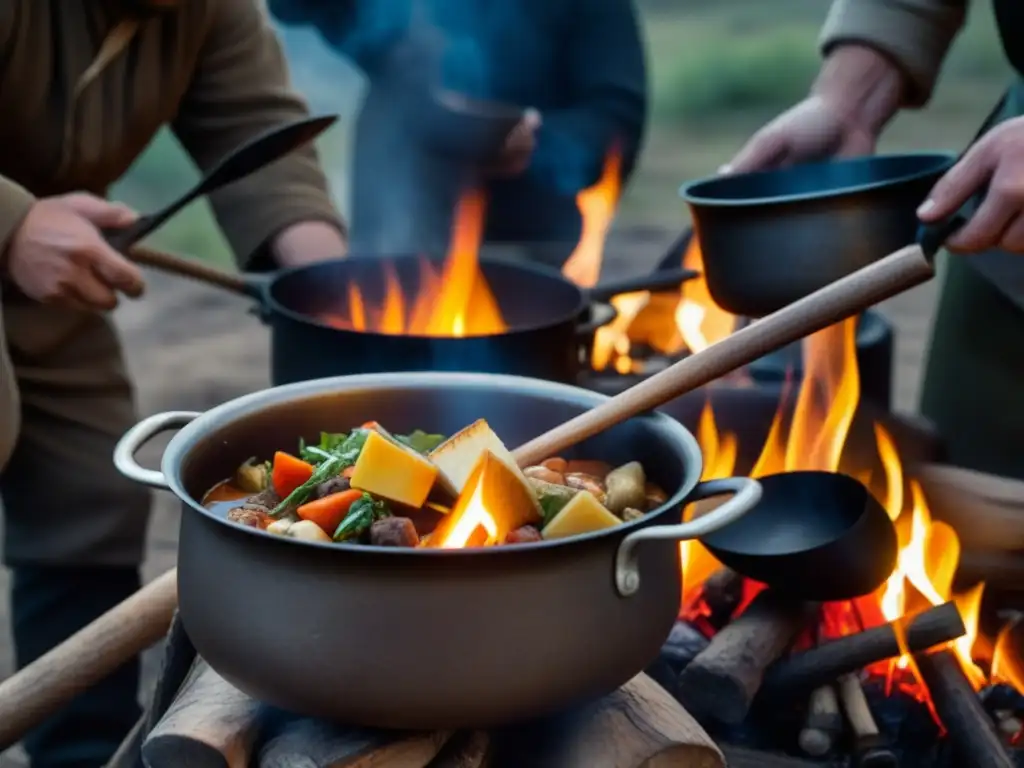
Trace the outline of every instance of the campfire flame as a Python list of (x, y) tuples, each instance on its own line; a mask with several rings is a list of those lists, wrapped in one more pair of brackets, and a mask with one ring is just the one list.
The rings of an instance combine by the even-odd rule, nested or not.
[(442, 268), (438, 270), (425, 259), (420, 262), (419, 289), (411, 300), (406, 296), (392, 262), (384, 262), (384, 295), (379, 302), (370, 301), (362, 287), (353, 282), (348, 285), (348, 312), (325, 315), (321, 319), (340, 329), (377, 332), (382, 334), (442, 337), (460, 337), (498, 334), (506, 331), (507, 327), (495, 298), (479, 266), (479, 251), (482, 238), (486, 207), (483, 193), (473, 190), (461, 197), (455, 211), (451, 244)]
[[(932, 519), (921, 484), (906, 477), (895, 442), (881, 424), (872, 425), (881, 473), (872, 466), (856, 466), (857, 457), (844, 453), (861, 397), (856, 354), (856, 319), (848, 319), (803, 340), (804, 373), (790, 418), (783, 407), (790, 399), (784, 390), (766, 440), (750, 472), (752, 478), (785, 471), (812, 470), (841, 471), (862, 481), (879, 498), (898, 530), (899, 551), (896, 569), (877, 594), (846, 603), (825, 605), (820, 633), (826, 637), (908, 617), (928, 607), (954, 600), (968, 632), (950, 645), (971, 684), (977, 689), (991, 682), (1004, 681), (1024, 692), (1024, 663), (1017, 654), (1009, 625), (992, 644), (979, 635), (979, 621), (984, 585), (979, 583), (961, 594), (954, 594), (953, 583), (960, 557), (960, 541), (952, 526)], [(613, 370), (620, 374), (643, 373), (644, 362), (631, 356), (639, 342), (666, 356), (702, 351), (736, 331), (739, 319), (715, 305), (703, 277), (684, 282), (676, 298), (644, 291), (621, 295), (612, 300), (619, 317), (596, 334), (591, 359), (595, 371)], [(696, 435), (705, 459), (702, 481), (726, 477), (735, 473), (739, 450), (738, 436), (719, 430), (710, 401), (701, 414)], [(601, 180), (578, 197), (585, 232), (607, 233), (614, 215), (614, 204), (618, 195), (618, 157), (613, 153), (608, 157)], [(681, 614), (691, 619), (707, 613), (701, 601), (701, 585), (721, 565), (698, 541), (680, 544), (684, 599)], [(603, 247), (586, 237), (562, 273), (584, 286), (594, 286), (600, 274)], [(911, 657), (907, 655), (870, 671), (885, 675), (890, 686), (897, 685), (928, 702), (926, 687), (918, 679)], [(696, 235), (682, 256), (682, 267), (702, 271), (704, 261)], [(708, 508), (706, 502), (684, 509), (686, 521)], [(762, 586), (749, 585), (739, 611)], [(980, 663), (987, 647), (991, 662), (987, 674)]]

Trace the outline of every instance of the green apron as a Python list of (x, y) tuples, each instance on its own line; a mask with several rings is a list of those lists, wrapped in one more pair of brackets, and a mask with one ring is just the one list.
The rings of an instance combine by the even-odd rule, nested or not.
[[(1024, 479), (1024, 255), (997, 252), (966, 256), (945, 253), (940, 257), (939, 270), (942, 286), (925, 371), (920, 407), (921, 413), (933, 421), (947, 444), (951, 463), (981, 471)], [(1011, 85), (1001, 120), (1024, 115), (1024, 80)]]

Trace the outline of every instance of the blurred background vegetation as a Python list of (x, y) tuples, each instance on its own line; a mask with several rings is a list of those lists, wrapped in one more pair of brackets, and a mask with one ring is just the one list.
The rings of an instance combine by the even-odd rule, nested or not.
[[(684, 180), (712, 173), (767, 119), (804, 95), (818, 67), (816, 36), (829, 6), (825, 0), (638, 0), (648, 47), (652, 109), (650, 129), (640, 165), (623, 201), (615, 227), (679, 229), (687, 215), (675, 192)], [(904, 115), (891, 127), (883, 142), (882, 150), (959, 149), (971, 136), (1010, 77), (997, 37), (989, 2), (973, 2), (970, 21), (949, 58), (939, 90), (927, 110)], [(295, 83), (316, 110), (351, 116), (357, 111), (363, 85), (360, 74), (325, 48), (312, 32), (285, 28), (282, 32)], [(196, 170), (169, 133), (161, 133), (113, 193), (146, 212), (186, 189), (197, 177)], [(226, 248), (204, 201), (191, 207), (153, 238), (161, 247), (223, 264), (230, 263)], [(341, 125), (321, 140), (320, 146), (338, 203), (346, 208), (346, 170), (349, 147), (348, 125)]]

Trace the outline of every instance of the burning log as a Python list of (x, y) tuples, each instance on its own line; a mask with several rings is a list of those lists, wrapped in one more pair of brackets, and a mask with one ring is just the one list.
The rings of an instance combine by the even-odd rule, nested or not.
[(836, 693), (832, 685), (824, 685), (812, 691), (804, 724), (798, 736), (798, 743), (803, 752), (812, 757), (821, 757), (831, 751), (835, 740), (842, 732), (843, 722)]
[(993, 724), (962, 670), (956, 657), (947, 649), (928, 654), (918, 653), (914, 658), (922, 678), (930, 693), (935, 710), (946, 729), (953, 748), (965, 765), (969, 765), (973, 768), (1013, 768), (1015, 764), (1012, 757), (1004, 746)]
[(730, 568), (722, 567), (715, 571), (707, 577), (702, 586), (701, 596), (710, 612), (708, 620), (717, 630), (726, 625), (739, 606), (743, 598), (744, 586), (744, 578)]
[(854, 735), (853, 749), (854, 753), (852, 764), (858, 768), (898, 768), (898, 758), (885, 742), (872, 714), (859, 678), (853, 673), (842, 676), (839, 681), (840, 693), (844, 710)]
[(688, 713), (668, 694), (643, 674), (602, 700), (534, 723), (491, 731), (408, 733), (338, 726), (315, 719), (296, 717), (269, 709), (240, 693), (201, 661), (196, 664), (170, 709), (145, 741), (141, 754), (148, 768), (169, 768), (187, 764), (195, 768), (242, 768), (250, 764), (253, 743), (265, 740), (254, 763), (261, 768), (338, 768), (357, 764), (385, 768), (518, 768), (525, 765), (547, 768), (639, 768), (662, 762), (704, 768), (726, 768), (721, 752)]
[[(902, 652), (894, 622), (822, 643), (811, 649), (793, 654), (771, 666), (765, 674), (761, 692), (765, 696), (790, 695), (810, 690), (833, 681), (842, 675), (854, 672), (873, 663), (900, 656)], [(953, 602), (948, 602), (917, 614), (904, 629), (905, 641), (910, 652), (919, 652), (958, 638), (966, 632), (960, 613)]]
[(729, 768), (821, 768), (822, 763), (809, 761), (787, 755), (729, 745), (723, 745), (722, 750)]
[(707, 647), (681, 673), (676, 694), (688, 709), (727, 724), (737, 724), (744, 719), (761, 684), (765, 669), (784, 653), (817, 610), (816, 606), (788, 598), (767, 589), (758, 595), (741, 615), (718, 632)]

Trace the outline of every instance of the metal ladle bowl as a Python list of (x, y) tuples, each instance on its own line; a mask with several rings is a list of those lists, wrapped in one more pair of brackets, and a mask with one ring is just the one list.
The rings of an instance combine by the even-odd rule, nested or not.
[(742, 518), (702, 538), (702, 542), (721, 563), (745, 576), (802, 599), (820, 601), (845, 600), (869, 594), (882, 585), (896, 567), (898, 548), (896, 529), (887, 512), (862, 483), (847, 475), (820, 471), (801, 471), (775, 474), (759, 478), (763, 491), (762, 500)]

